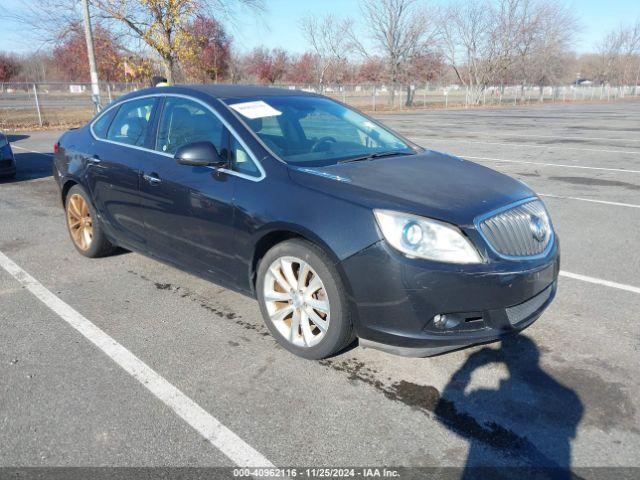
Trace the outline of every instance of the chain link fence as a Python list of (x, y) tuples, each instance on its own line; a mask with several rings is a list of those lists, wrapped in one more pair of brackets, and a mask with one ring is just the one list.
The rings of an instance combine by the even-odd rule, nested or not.
[[(95, 106), (92, 98), (91, 85), (86, 83), (0, 83), (0, 130), (11, 128), (39, 126), (71, 126), (83, 123), (90, 119), (95, 112)], [(104, 83), (100, 85), (103, 105), (120, 96), (143, 87), (141, 84), (129, 83)]]
[[(283, 88), (321, 93), (368, 112), (385, 111), (396, 111), (425, 108), (469, 108), (479, 106), (514, 106), (532, 104), (603, 101), (626, 99), (640, 97), (640, 86), (578, 85), (536, 87), (532, 86), (494, 86), (476, 90), (456, 85), (445, 86), (429, 83), (394, 89), (388, 86), (369, 84), (317, 86), (285, 84), (277, 85)], [(83, 124), (95, 114), (95, 106), (92, 98), (91, 85), (86, 83), (0, 83), (0, 130), (18, 128), (54, 126), (62, 127)], [(147, 86), (134, 83), (100, 83), (102, 106), (122, 95)]]
[(289, 88), (319, 92), (348, 104), (367, 111), (397, 110), (423, 108), (469, 108), (479, 106), (504, 106), (529, 104), (598, 101), (606, 101), (626, 98), (640, 97), (640, 86), (581, 85), (551, 86), (540, 87), (534, 86), (499, 86), (471, 89), (467, 87), (456, 85), (445, 86), (427, 83), (423, 85), (414, 85), (393, 91), (390, 87), (374, 85), (352, 85), (332, 86), (320, 89), (310, 86), (289, 86)]

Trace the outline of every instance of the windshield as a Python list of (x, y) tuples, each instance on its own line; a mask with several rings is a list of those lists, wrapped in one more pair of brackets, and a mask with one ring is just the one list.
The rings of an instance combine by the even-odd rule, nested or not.
[(226, 101), (228, 105), (239, 113), (247, 124), (274, 153), (289, 164), (301, 166), (323, 166), (335, 164), (340, 161), (378, 154), (396, 153), (401, 154), (410, 154), (417, 153), (406, 142), (362, 115), (338, 103), (322, 97), (304, 96), (280, 96)]

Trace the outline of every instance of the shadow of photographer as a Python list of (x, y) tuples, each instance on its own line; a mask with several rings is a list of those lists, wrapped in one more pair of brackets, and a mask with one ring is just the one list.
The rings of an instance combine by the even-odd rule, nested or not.
[[(499, 349), (486, 347), (471, 354), (463, 365), (449, 380), (434, 410), (436, 417), (448, 428), (469, 441), (469, 450), (462, 478), (551, 478), (556, 479), (575, 478), (571, 472), (571, 443), (583, 414), (583, 403), (574, 391), (560, 383), (539, 366), (540, 354), (534, 342), (523, 334), (504, 339)], [(473, 372), (484, 366), (503, 364), (508, 372), (508, 378), (500, 380), (498, 389), (484, 388), (470, 390)], [(491, 465), (487, 458), (487, 445), (497, 450), (505, 460), (502, 466)]]

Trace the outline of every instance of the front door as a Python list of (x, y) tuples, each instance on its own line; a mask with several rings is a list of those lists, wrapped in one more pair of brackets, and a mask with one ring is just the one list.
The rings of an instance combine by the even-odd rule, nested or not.
[(234, 192), (239, 178), (219, 172), (210, 167), (199, 167), (180, 165), (172, 157), (178, 147), (198, 141), (211, 141), (222, 155), (226, 154), (226, 129), (220, 120), (208, 108), (190, 99), (167, 96), (160, 111), (155, 147), (156, 151), (142, 166), (143, 173), (140, 189), (148, 251), (157, 257), (227, 284), (231, 282), (228, 265), (233, 262), (234, 220)]

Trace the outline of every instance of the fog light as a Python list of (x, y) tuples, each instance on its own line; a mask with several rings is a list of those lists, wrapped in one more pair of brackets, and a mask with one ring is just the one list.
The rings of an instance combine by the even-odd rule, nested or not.
[(433, 317), (433, 323), (435, 327), (441, 329), (445, 328), (445, 327), (447, 320), (447, 316), (443, 314), (438, 314)]

